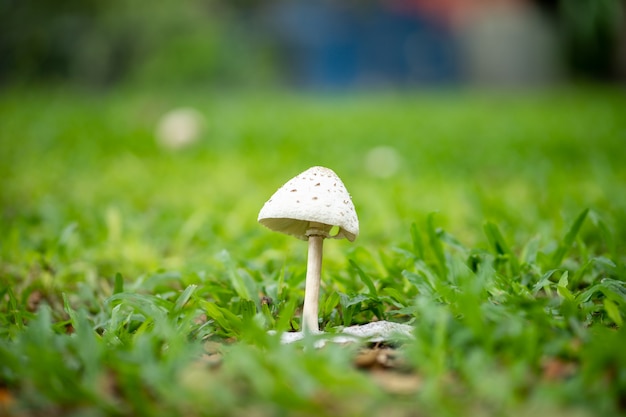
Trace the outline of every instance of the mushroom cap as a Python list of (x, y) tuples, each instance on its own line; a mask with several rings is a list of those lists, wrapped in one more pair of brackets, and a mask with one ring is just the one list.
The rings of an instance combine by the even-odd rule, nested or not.
[(352, 200), (346, 188), (335, 172), (328, 168), (316, 166), (303, 172), (290, 180), (275, 192), (262, 208), (258, 216), (259, 222), (272, 230), (291, 235), (303, 240), (308, 240), (307, 232), (310, 228), (310, 222), (326, 224), (329, 230), (334, 226), (340, 227), (338, 233), (330, 237), (339, 239), (344, 237), (353, 242), (359, 234), (359, 221)]

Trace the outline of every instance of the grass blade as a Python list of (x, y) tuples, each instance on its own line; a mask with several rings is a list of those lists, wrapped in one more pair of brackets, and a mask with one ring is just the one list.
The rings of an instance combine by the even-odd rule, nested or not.
[(571, 248), (590, 210), (587, 208), (580, 213), (570, 228), (555, 252), (551, 260), (551, 267), (556, 268), (560, 266), (565, 256)]
[(292, 319), (297, 307), (297, 299), (291, 299), (284, 304), (278, 315), (278, 318), (276, 322), (276, 329), (279, 331), (289, 331), (292, 327)]
[(358, 266), (354, 260), (350, 259), (349, 261), (351, 266), (354, 268), (358, 275), (361, 279), (368, 289), (370, 295), (374, 298), (378, 298), (378, 293), (376, 288), (373, 282), (369, 276)]
[(222, 328), (226, 335), (231, 336), (237, 336), (241, 331), (243, 327), (243, 319), (225, 308), (221, 307), (214, 303), (198, 298), (196, 298), (199, 303), (205, 311), (208, 317), (212, 319)]
[(413, 250), (414, 255), (419, 259), (424, 259), (424, 245), (420, 234), (417, 227), (416, 223), (412, 223), (410, 229), (410, 233), (412, 242)]
[(115, 274), (114, 283), (114, 287), (113, 294), (116, 294), (124, 292), (124, 283), (123, 276), (119, 272)]
[(254, 300), (253, 296), (254, 292), (254, 282), (248, 275), (242, 275), (241, 271), (238, 270), (230, 254), (227, 250), (222, 250), (218, 256), (218, 257), (227, 269), (229, 279), (232, 286), (240, 298), (248, 300)]
[(177, 313), (181, 311), (186, 303), (188, 302), (197, 288), (197, 285), (189, 285), (180, 295), (175, 302), (174, 307), (171, 313)]
[(78, 323), (78, 319), (75, 311), (71, 306), (69, 300), (69, 299), (66, 293), (63, 293), (62, 296), (64, 304), (64, 309), (69, 316), (70, 318), (71, 323), (74, 328), (77, 328), (79, 324)]
[(439, 271), (438, 271), (440, 276), (445, 278), (448, 274), (448, 269), (442, 243), (440, 238), (435, 227), (434, 220), (435, 213), (430, 213), (427, 218), (427, 231), (429, 239), (429, 242), (434, 253), (437, 263)]
[(616, 303), (611, 300), (607, 298), (603, 301), (605, 311), (611, 320), (618, 326), (622, 326), (623, 320), (619, 309)]
[(489, 221), (484, 224), (484, 231), (490, 244), (496, 255), (508, 260), (511, 270), (512, 276), (518, 276), (520, 271), (519, 261), (506, 242), (498, 227), (495, 223)]

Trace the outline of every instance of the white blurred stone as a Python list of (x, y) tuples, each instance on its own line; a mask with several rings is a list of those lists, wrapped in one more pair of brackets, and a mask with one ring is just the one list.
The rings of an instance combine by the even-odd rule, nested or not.
[(184, 148), (196, 142), (199, 138), (204, 128), (205, 122), (204, 118), (200, 112), (192, 108), (177, 108), (168, 112), (161, 117), (157, 125), (155, 135), (158, 144), (166, 149), (175, 150)]
[[(330, 334), (322, 332), (313, 334), (320, 339), (315, 342), (316, 347), (322, 347), (328, 342), (338, 343), (373, 342), (377, 342), (394, 341), (413, 338), (413, 327), (409, 325), (385, 321), (378, 321), (360, 325), (356, 325), (344, 328), (340, 334)], [(286, 332), (281, 335), (281, 341), (286, 344), (296, 342), (303, 339), (305, 335), (303, 332)]]
[(343, 333), (349, 335), (358, 337), (373, 342), (392, 340), (399, 338), (412, 338), (413, 326), (399, 323), (384, 321), (378, 321), (360, 325), (351, 326), (343, 329)]
[(397, 150), (393, 147), (384, 145), (375, 147), (369, 150), (365, 157), (365, 167), (371, 176), (379, 178), (390, 178), (398, 172), (401, 162), (401, 158)]

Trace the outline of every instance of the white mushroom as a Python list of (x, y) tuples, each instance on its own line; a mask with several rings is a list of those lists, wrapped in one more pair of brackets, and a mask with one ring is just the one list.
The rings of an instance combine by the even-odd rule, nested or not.
[[(358, 218), (350, 196), (341, 180), (331, 169), (317, 166), (309, 169), (293, 178), (275, 192), (262, 208), (258, 217), (259, 222), (272, 230), (292, 235), (309, 243), (302, 324), (304, 332), (319, 332), (318, 315), (319, 291), (320, 284), (323, 242), (323, 238), (346, 238), (351, 242), (355, 240), (359, 232)], [(330, 232), (333, 227), (337, 227), (339, 231), (331, 236)]]

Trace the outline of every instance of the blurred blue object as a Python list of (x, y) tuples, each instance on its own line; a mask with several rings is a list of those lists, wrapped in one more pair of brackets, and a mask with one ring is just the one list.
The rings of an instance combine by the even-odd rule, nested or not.
[(334, 89), (339, 88), (444, 84), (455, 83), (459, 78), (458, 48), (452, 33), (442, 23), (421, 16), (414, 12), (408, 13), (388, 9), (379, 4), (370, 3), (365, 6), (350, 6), (332, 2), (301, 1), (280, 2), (271, 12), (271, 21), (280, 43), (286, 52), (288, 72), (297, 85), (305, 87)]

